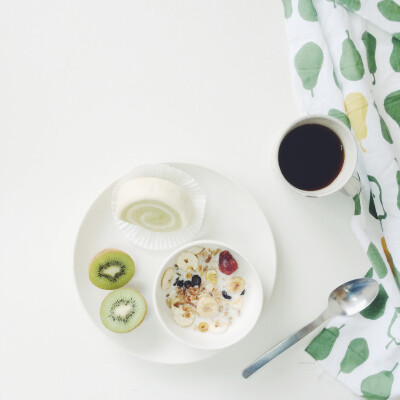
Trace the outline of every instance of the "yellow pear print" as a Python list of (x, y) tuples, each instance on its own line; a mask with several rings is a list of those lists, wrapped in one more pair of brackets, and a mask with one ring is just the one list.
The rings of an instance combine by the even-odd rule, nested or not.
[(345, 99), (345, 106), (347, 114), (351, 122), (351, 125), (354, 131), (356, 138), (360, 145), (361, 150), (366, 153), (366, 149), (362, 145), (361, 141), (367, 137), (367, 131), (366, 118), (368, 107), (368, 103), (363, 94), (359, 93), (351, 92)]

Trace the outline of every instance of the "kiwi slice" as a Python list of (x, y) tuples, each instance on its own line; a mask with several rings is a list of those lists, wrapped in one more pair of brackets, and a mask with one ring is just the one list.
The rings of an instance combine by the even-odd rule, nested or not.
[(119, 250), (111, 249), (106, 249), (97, 254), (92, 260), (89, 267), (89, 278), (94, 285), (102, 289), (113, 290), (121, 287), (130, 281), (135, 271), (135, 265), (131, 257), (127, 254)]
[(142, 295), (136, 290), (129, 288), (122, 288), (115, 290), (106, 296), (101, 305), (100, 314), (101, 319), (105, 327), (114, 332), (121, 333), (125, 333), (131, 331), (141, 324), (146, 314), (147, 310), (146, 302)]

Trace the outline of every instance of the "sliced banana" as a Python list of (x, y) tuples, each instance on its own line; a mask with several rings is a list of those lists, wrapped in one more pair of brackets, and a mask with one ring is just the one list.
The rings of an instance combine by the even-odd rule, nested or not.
[(237, 297), (234, 301), (233, 299), (232, 305), (232, 308), (236, 309), (240, 309), (242, 306), (243, 301), (243, 297), (239, 296), (241, 297)]
[(198, 260), (196, 256), (192, 253), (187, 252), (183, 252), (178, 256), (177, 261), (177, 265), (181, 270), (186, 271), (196, 271), (198, 267)]
[(214, 286), (211, 284), (207, 284), (205, 288), (207, 292), (211, 293), (214, 289)]
[(198, 314), (203, 317), (210, 317), (216, 314), (218, 310), (218, 305), (215, 299), (209, 295), (205, 294), (200, 297), (200, 298), (197, 304), (197, 305), (196, 309)]
[(203, 247), (195, 246), (187, 250), (187, 252), (192, 253), (197, 256), (197, 255), (201, 253), (204, 249)]
[(242, 292), (245, 286), (246, 281), (242, 278), (237, 276), (238, 277), (232, 277), (226, 284), (226, 291), (233, 294)]
[(209, 267), (212, 268), (218, 268), (218, 260), (214, 258), (213, 258), (209, 264)]
[(216, 286), (218, 277), (217, 272), (215, 269), (211, 269), (207, 271), (206, 276), (206, 280)]
[(227, 330), (228, 326), (227, 322), (223, 321), (214, 321), (211, 325), (210, 324), (209, 331), (215, 334), (219, 334), (223, 333)]
[(174, 269), (175, 268), (169, 267), (164, 273), (161, 282), (161, 288), (164, 290), (168, 290), (169, 288), (175, 272)]
[(206, 322), (200, 322), (198, 326), (198, 330), (201, 332), (204, 332), (208, 331), (209, 328), (209, 324)]
[(166, 303), (169, 308), (173, 307), (172, 306), (173, 298), (169, 297), (166, 299)]
[(173, 308), (177, 308), (183, 306), (182, 299), (177, 296), (176, 296), (172, 298), (171, 302), (171, 306), (173, 306)]
[(194, 321), (195, 317), (195, 316), (194, 312), (186, 311), (181, 308), (182, 307), (176, 308), (178, 307), (172, 307), (171, 309), (174, 322), (178, 325), (182, 327), (188, 327), (192, 325)]

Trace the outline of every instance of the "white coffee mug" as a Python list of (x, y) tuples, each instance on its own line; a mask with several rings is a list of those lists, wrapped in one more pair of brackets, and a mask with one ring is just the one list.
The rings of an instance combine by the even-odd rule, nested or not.
[[(273, 159), (274, 169), (279, 177), (290, 187), (296, 192), (304, 196), (316, 198), (332, 194), (340, 190), (353, 197), (360, 192), (361, 185), (357, 174), (355, 171), (357, 160), (357, 147), (356, 142), (349, 128), (343, 123), (337, 119), (326, 115), (312, 115), (300, 118), (295, 121), (280, 135), (274, 148)], [(344, 159), (342, 168), (336, 177), (331, 183), (324, 187), (316, 190), (305, 190), (295, 187), (284, 177), (279, 164), (279, 150), (282, 142), (285, 137), (296, 128), (302, 126), (312, 124), (321, 125), (328, 128), (336, 134), (342, 143), (344, 152)]]

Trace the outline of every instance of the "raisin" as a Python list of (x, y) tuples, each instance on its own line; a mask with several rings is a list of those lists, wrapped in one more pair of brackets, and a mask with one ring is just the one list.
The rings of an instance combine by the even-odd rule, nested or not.
[(193, 284), (193, 286), (200, 286), (201, 282), (201, 280), (200, 276), (196, 275), (194, 275), (191, 280)]
[(233, 298), (232, 297), (228, 295), (226, 291), (224, 290), (220, 293), (222, 293), (222, 295), (224, 298), (229, 300)]
[(184, 283), (184, 281), (183, 280), (179, 280), (178, 278), (177, 285), (179, 287), (183, 287)]
[(245, 293), (245, 288), (241, 293), (240, 295), (244, 295)]
[(190, 289), (189, 288), (194, 286), (192, 282), (192, 281), (187, 280), (187, 281), (184, 282), (183, 285), (186, 289)]
[(178, 276), (173, 284), (173, 286), (176, 286), (179, 280), (179, 278)]

